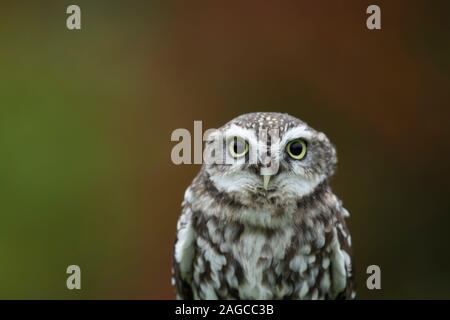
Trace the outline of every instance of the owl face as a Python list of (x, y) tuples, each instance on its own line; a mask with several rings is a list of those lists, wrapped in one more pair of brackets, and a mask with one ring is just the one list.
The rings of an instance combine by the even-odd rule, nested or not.
[(212, 134), (205, 146), (206, 153), (210, 152), (213, 147), (217, 150), (218, 140), (222, 153), (223, 161), (204, 164), (204, 169), (217, 189), (248, 203), (270, 203), (274, 204), (291, 200), (295, 200), (313, 191), (317, 185), (329, 178), (333, 173), (337, 161), (335, 149), (324, 134), (316, 131), (300, 120), (289, 115), (277, 113), (253, 113), (240, 116), (232, 120)]

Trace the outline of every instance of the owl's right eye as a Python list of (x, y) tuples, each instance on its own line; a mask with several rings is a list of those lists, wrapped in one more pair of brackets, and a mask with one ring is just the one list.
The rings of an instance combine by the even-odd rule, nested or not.
[(231, 155), (235, 158), (240, 158), (244, 156), (248, 153), (249, 149), (249, 145), (247, 141), (243, 139), (238, 137), (233, 137), (235, 138), (230, 139), (229, 146), (229, 151)]

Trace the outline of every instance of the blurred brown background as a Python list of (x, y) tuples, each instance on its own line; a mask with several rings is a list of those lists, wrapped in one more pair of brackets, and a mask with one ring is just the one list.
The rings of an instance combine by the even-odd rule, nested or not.
[[(177, 128), (193, 129), (193, 120), (202, 120), (204, 129), (218, 127), (239, 114), (256, 111), (288, 112), (326, 133), (337, 146), (339, 159), (338, 173), (332, 182), (334, 190), (351, 213), (350, 225), (358, 275), (358, 298), (450, 298), (450, 201), (449, 138), (450, 79), (449, 2), (445, 1), (224, 1), (175, 2), (125, 1), (75, 1), (82, 9), (82, 31), (68, 31), (65, 26), (67, 1), (2, 1), (0, 8), (0, 228), (0, 298), (80, 298), (171, 299), (175, 296), (170, 285), (171, 251), (183, 193), (200, 167), (172, 164), (170, 133)], [(79, 264), (82, 270), (82, 291), (67, 291), (65, 268), (70, 264)], [(378, 264), (382, 271), (382, 290), (368, 291), (365, 286), (367, 265)], [(378, 3), (382, 13), (382, 31), (369, 31), (366, 27), (366, 7)]]

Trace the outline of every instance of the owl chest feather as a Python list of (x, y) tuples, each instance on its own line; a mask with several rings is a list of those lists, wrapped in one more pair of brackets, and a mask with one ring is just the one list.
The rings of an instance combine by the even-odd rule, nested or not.
[(215, 220), (208, 220), (197, 241), (197, 259), (194, 265), (194, 283), (197, 283), (195, 291), (197, 298), (210, 299), (225, 299), (229, 298), (252, 299), (292, 299), (325, 298), (330, 291), (330, 276), (329, 267), (330, 255), (326, 249), (312, 252), (312, 244), (302, 243), (295, 226), (271, 230), (246, 226), (233, 223), (222, 224)]

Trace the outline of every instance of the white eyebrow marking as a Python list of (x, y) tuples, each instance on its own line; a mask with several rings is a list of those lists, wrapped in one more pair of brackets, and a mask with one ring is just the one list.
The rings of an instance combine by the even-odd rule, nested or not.
[(313, 137), (317, 137), (317, 134), (315, 134), (305, 125), (300, 125), (300, 126), (293, 128), (289, 130), (284, 134), (283, 138), (280, 143), (281, 148), (284, 148), (288, 142), (294, 139), (301, 138), (306, 139), (304, 140), (309, 140)]

